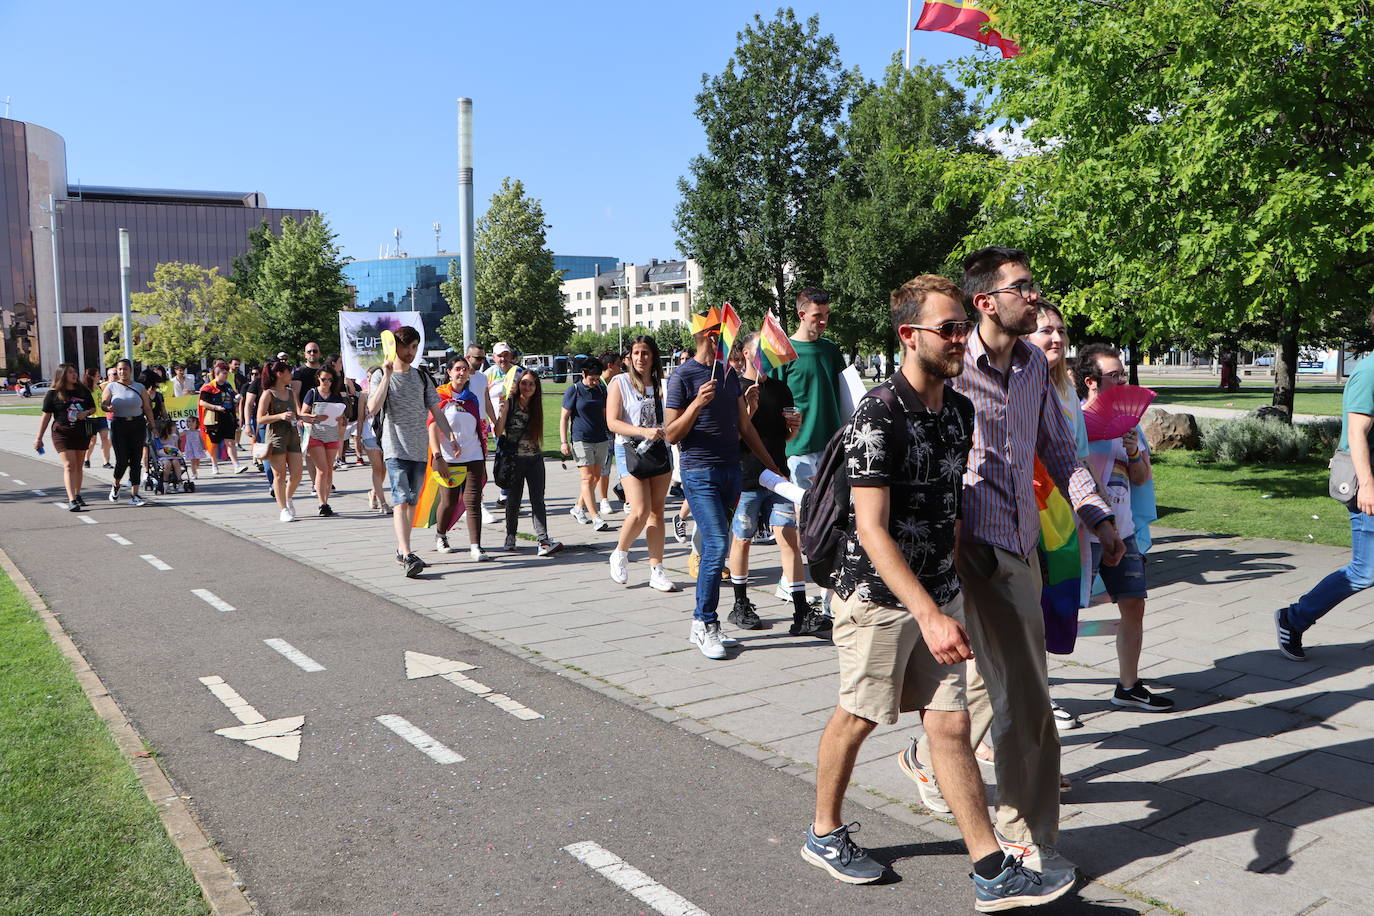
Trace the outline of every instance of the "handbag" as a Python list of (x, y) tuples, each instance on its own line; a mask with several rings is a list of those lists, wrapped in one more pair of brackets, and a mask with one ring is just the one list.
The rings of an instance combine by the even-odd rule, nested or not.
[[(661, 438), (652, 441), (642, 440), (632, 448), (627, 448), (625, 452), (626, 466), (625, 470), (636, 479), (648, 479), (672, 472), (672, 459), (670, 450), (666, 442)], [(656, 417), (661, 421), (662, 417), (661, 395), (656, 385), (654, 390)]]
[(1358, 489), (1358, 479), (1352, 455), (1349, 451), (1338, 449), (1330, 460), (1329, 465), (1330, 473), (1327, 493), (1334, 499), (1352, 509), (1357, 505)]
[(509, 489), (515, 478), (515, 468), (516, 444), (503, 435), (497, 437), (493, 454), (492, 479), (500, 489)]
[(252, 446), (251, 453), (252, 458), (259, 461), (268, 459), (270, 452), (270, 448), (267, 442), (257, 442), (255, 441)]

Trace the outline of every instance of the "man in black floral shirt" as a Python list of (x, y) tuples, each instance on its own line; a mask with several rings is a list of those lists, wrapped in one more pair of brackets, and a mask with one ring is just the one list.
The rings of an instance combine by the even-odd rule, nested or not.
[(850, 529), (835, 587), (838, 596), (833, 635), (840, 659), (840, 699), (819, 746), (815, 817), (802, 856), (848, 884), (878, 881), (886, 869), (851, 840), (840, 809), (861, 744), (879, 723), (893, 724), (901, 712), (920, 711), (944, 796), (960, 828), (974, 865), (975, 905), (980, 912), (1048, 902), (1067, 892), (1075, 882), (1073, 871), (1037, 874), (1003, 852), (993, 832), (981, 777), (971, 748), (964, 662), (974, 657), (963, 622), (960, 586), (954, 562), (963, 480), (974, 429), (973, 402), (944, 384), (962, 372), (965, 344), (972, 328), (960, 289), (946, 278), (924, 274), (892, 293), (892, 320), (904, 354), (900, 371), (860, 402), (843, 438), (851, 496)]

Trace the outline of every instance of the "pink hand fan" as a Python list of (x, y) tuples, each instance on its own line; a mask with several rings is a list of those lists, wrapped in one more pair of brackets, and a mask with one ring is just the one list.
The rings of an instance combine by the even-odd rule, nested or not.
[(1118, 438), (1135, 427), (1143, 414), (1157, 396), (1155, 391), (1139, 386), (1123, 384), (1110, 388), (1082, 409), (1089, 441), (1100, 441)]

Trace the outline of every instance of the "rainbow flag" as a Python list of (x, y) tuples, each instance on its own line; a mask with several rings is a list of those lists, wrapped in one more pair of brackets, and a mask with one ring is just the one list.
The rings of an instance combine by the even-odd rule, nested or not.
[(718, 350), (718, 358), (728, 363), (730, 350), (733, 349), (740, 330), (741, 324), (739, 316), (728, 302), (723, 304), (720, 314), (720, 326), (721, 330), (720, 341), (721, 345)]
[(797, 354), (777, 317), (770, 311), (764, 317), (755, 358), (758, 369), (761, 374), (768, 375), (771, 370), (797, 359)]
[(1041, 522), (1039, 549), (1043, 580), (1041, 602), (1045, 625), (1046, 651), (1055, 654), (1070, 654), (1073, 650), (1077, 634), (1079, 609), (1083, 606), (1083, 545), (1080, 541), (1074, 511), (1038, 458), (1035, 462), (1033, 483)]
[(984, 11), (983, 7), (991, 5), (978, 0), (926, 0), (914, 29), (945, 32), (974, 40), (998, 48), (1004, 58), (1016, 57), (1021, 51), (1015, 42), (1004, 37), (990, 25), (994, 22), (994, 14)]

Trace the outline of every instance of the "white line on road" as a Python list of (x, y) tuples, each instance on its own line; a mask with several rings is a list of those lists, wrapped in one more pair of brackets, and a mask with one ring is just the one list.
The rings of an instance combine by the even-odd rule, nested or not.
[(200, 677), (200, 682), (204, 685), (245, 725), (263, 723), (265, 718), (229, 685), (218, 676)]
[(200, 598), (220, 612), (226, 612), (236, 610), (234, 606), (230, 605), (208, 590), (204, 589), (192, 589), (192, 594)]
[(169, 571), (173, 568), (153, 555), (141, 555), (141, 558), (147, 562), (156, 569), (163, 571)]
[(25, 482), (17, 478), (12, 478), (13, 483), (18, 486), (28, 486)]
[(306, 672), (317, 672), (326, 670), (325, 667), (284, 640), (277, 638), (266, 638), (263, 642)]
[(45, 499), (47, 495), (45, 491), (38, 489), (32, 489), (31, 491), (34, 495)]
[(0, 471), (0, 477), (8, 477), (12, 476), (10, 474), (6, 472)]
[(688, 900), (662, 885), (591, 840), (562, 847), (565, 851), (663, 916), (709, 916), (706, 912)]
[(65, 501), (53, 501), (52, 504), (60, 508), (64, 509), (68, 509), (69, 504)]
[(81, 522), (88, 524), (97, 524), (97, 521), (89, 516), (81, 515), (79, 518)]
[(376, 721), (383, 725), (400, 737), (441, 765), (448, 765), (463, 762), (465, 758), (439, 742), (404, 718), (396, 715), (376, 716)]
[(110, 539), (117, 544), (121, 546), (131, 546), (132, 542), (118, 534), (112, 533), (105, 535)]
[(437, 675), (466, 691), (478, 696), (517, 718), (527, 721), (545, 718), (541, 714), (503, 694), (494, 692), (491, 688), (461, 673), (478, 667), (470, 664), (407, 650), (405, 656), (407, 679), (414, 679)]

